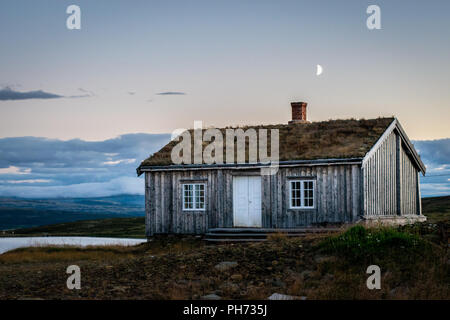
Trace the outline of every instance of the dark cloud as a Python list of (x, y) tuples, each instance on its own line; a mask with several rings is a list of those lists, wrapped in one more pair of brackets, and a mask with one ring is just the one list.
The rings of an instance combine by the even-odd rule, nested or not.
[(67, 96), (67, 98), (83, 98), (92, 97), (92, 95), (88, 94), (85, 94), (81, 95), (77, 95)]
[(161, 92), (156, 94), (159, 95), (186, 95), (186, 93), (182, 92), (177, 92), (175, 91), (171, 92), (173, 91), (169, 91), (167, 92)]
[(441, 164), (449, 164), (450, 160), (450, 138), (445, 138), (447, 139), (429, 140), (417, 141), (413, 141), (413, 144), (423, 160), (426, 159), (426, 161), (430, 163)]
[(39, 90), (37, 91), (19, 92), (7, 87), (8, 88), (0, 89), (0, 101), (15, 100), (40, 99), (48, 99), (63, 98), (63, 96)]
[(101, 141), (87, 141), (76, 139), (66, 141), (34, 137), (0, 138), (0, 196), (14, 196), (35, 198), (60, 197), (76, 197), (103, 196), (127, 193), (144, 193), (142, 179), (136, 177), (136, 168), (141, 161), (160, 148), (170, 140), (170, 134), (126, 134), (113, 139)]
[(79, 95), (76, 95), (68, 96), (68, 98), (82, 98), (95, 96), (94, 92), (87, 90), (83, 88), (78, 88), (79, 91), (83, 93)]
[(69, 98), (81, 98), (90, 97), (94, 95), (93, 93), (83, 89), (79, 87), (79, 91), (83, 92), (84, 94), (79, 95), (65, 96), (51, 93), (40, 90), (34, 91), (30, 91), (22, 92), (14, 90), (9, 87), (4, 87), (6, 88), (0, 89), (0, 101), (18, 100), (41, 99), (46, 99)]
[[(126, 193), (137, 194), (143, 194), (144, 190), (142, 177), (137, 178), (135, 169), (142, 160), (158, 150), (170, 140), (170, 134), (126, 134), (115, 138), (102, 141), (87, 141), (76, 139), (66, 141), (34, 137), (26, 137), (4, 138), (0, 139), (0, 196), (15, 196), (32, 198), (105, 196)], [(427, 175), (421, 178), (422, 196), (450, 195), (450, 138), (430, 141), (413, 141), (427, 167)]]
[(426, 176), (421, 178), (421, 188), (422, 196), (427, 196), (450, 195), (450, 138), (445, 138), (447, 139), (412, 141), (421, 158), (427, 168)]

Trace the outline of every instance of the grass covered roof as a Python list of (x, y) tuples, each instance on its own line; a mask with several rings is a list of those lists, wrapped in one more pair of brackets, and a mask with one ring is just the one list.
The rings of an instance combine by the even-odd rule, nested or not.
[[(395, 120), (392, 116), (388, 118), (366, 119), (357, 120), (353, 119), (343, 120), (330, 120), (326, 121), (297, 124), (290, 124), (247, 126), (238, 127), (245, 131), (249, 128), (254, 128), (258, 133), (258, 129), (268, 129), (268, 151), (270, 155), (270, 129), (279, 129), (279, 161), (300, 160), (305, 160), (347, 158), (354, 158), (363, 157), (372, 147), (391, 123)], [(153, 166), (166, 166), (173, 165), (171, 158), (171, 152), (173, 147), (179, 142), (173, 140), (158, 151), (142, 162), (139, 168)], [(223, 133), (224, 149), (225, 149), (225, 130), (230, 128), (219, 129)], [(193, 146), (193, 130), (190, 129), (192, 141), (191, 145)], [(211, 142), (203, 142), (204, 149)], [(248, 143), (246, 143), (246, 149), (248, 152)], [(224, 151), (224, 162), (225, 160), (225, 150)], [(193, 158), (193, 150), (191, 153)]]

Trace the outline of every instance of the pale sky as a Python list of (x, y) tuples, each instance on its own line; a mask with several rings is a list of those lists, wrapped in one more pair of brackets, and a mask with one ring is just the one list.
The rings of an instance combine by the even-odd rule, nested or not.
[[(0, 87), (19, 92), (42, 91), (64, 97), (50, 99), (0, 100), (0, 137), (34, 136), (63, 139), (103, 140), (129, 133), (169, 133), (178, 128), (193, 127), (193, 120), (202, 120), (206, 126), (270, 123), (286, 123), (290, 118), (290, 101), (308, 101), (308, 118), (314, 122), (334, 118), (397, 116), (411, 139), (420, 140), (450, 137), (450, 82), (449, 1), (176, 1), (50, 1), (1, 0), (0, 5)], [(66, 25), (66, 7), (75, 3), (81, 7), (81, 30), (67, 30)], [(366, 7), (375, 3), (381, 7), (381, 30), (369, 30), (366, 26)], [(323, 65), (323, 74), (316, 76), (316, 64)], [(157, 95), (165, 92), (177, 92), (186, 94)]]

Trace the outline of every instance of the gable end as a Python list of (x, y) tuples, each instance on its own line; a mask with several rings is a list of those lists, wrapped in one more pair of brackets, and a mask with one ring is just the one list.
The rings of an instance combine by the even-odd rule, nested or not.
[(390, 135), (394, 132), (399, 135), (401, 141), (406, 147), (406, 151), (413, 161), (413, 162), (424, 176), (426, 172), (426, 168), (419, 155), (400, 124), (397, 118), (395, 118), (378, 140), (373, 146), (367, 153), (364, 157), (362, 162), (363, 166), (376, 152)]

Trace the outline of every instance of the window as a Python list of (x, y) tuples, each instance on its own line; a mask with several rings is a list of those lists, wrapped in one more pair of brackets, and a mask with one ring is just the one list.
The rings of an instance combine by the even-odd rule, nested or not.
[(187, 211), (192, 210), (205, 210), (205, 184), (183, 184), (183, 210)]
[(291, 180), (290, 183), (290, 208), (296, 209), (299, 208), (314, 208), (314, 180)]

